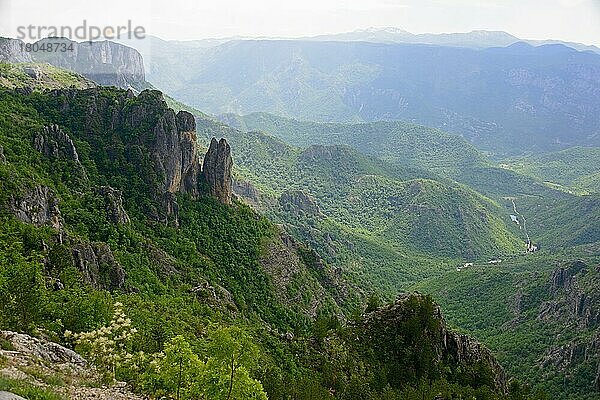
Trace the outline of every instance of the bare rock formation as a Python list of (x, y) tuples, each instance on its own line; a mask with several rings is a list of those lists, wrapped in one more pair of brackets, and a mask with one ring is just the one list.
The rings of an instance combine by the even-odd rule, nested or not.
[[(429, 343), (434, 363), (444, 363), (469, 369), (478, 365), (483, 364), (491, 373), (491, 379), (496, 390), (503, 393), (508, 393), (507, 377), (504, 371), (488, 348), (467, 336), (455, 332), (448, 328), (438, 305), (432, 302), (425, 296), (418, 293), (401, 295), (394, 303), (378, 308), (366, 314), (357, 326), (358, 339), (365, 342), (368, 346), (379, 346), (377, 351), (386, 357), (386, 362), (393, 362), (397, 357), (399, 362), (406, 362), (403, 356), (403, 349), (397, 347), (397, 343), (406, 343), (407, 347), (412, 343)], [(424, 319), (424, 312), (431, 312), (432, 319), (428, 321)], [(412, 321), (407, 329), (407, 321)]]
[(47, 157), (56, 158), (62, 158), (69, 159), (80, 165), (78, 153), (72, 140), (69, 135), (64, 132), (56, 125), (49, 125), (51, 126), (46, 126), (34, 136), (33, 144), (35, 149)]
[(261, 195), (257, 188), (251, 183), (247, 181), (242, 181), (234, 179), (232, 185), (232, 190), (235, 195), (257, 210), (262, 210), (264, 205), (263, 204), (264, 200)]
[(86, 362), (79, 354), (56, 343), (46, 341), (23, 334), (7, 331), (0, 331), (0, 337), (5, 340), (10, 342), (15, 351), (21, 353), (29, 355), (51, 363), (69, 363), (81, 366), (86, 365)]
[(109, 186), (102, 186), (94, 190), (104, 198), (106, 214), (109, 221), (120, 225), (129, 223), (130, 219), (123, 205), (122, 192)]
[(226, 140), (222, 138), (219, 142), (214, 137), (211, 142), (203, 163), (202, 173), (205, 181), (208, 185), (210, 195), (215, 196), (222, 204), (231, 204), (232, 200), (232, 160), (230, 147)]
[(82, 272), (85, 281), (97, 289), (106, 290), (112, 290), (123, 289), (126, 275), (120, 264), (116, 261), (112, 252), (107, 244), (103, 243), (96, 243), (88, 244), (86, 243), (73, 246), (73, 258), (75, 266)]
[(14, 215), (23, 222), (32, 224), (38, 227), (48, 225), (59, 231), (62, 226), (62, 217), (58, 205), (58, 201), (48, 187), (44, 186), (37, 186), (27, 191), (22, 197), (12, 200), (10, 208)]
[(0, 62), (19, 63), (29, 63), (33, 62), (33, 60), (30, 53), (24, 50), (22, 46), (25, 43), (20, 40), (7, 38), (0, 38)]

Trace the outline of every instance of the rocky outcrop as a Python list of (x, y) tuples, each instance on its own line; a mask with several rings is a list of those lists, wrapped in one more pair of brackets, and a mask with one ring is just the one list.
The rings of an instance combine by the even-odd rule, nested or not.
[[(138, 101), (132, 106), (126, 109), (122, 117), (125, 129), (138, 131), (140, 126), (147, 126), (149, 121), (153, 121), (149, 132), (138, 135), (137, 139), (141, 145), (146, 146), (152, 155), (158, 176), (162, 177), (162, 181), (156, 189), (159, 195), (166, 193), (187, 193), (194, 197), (198, 197), (198, 180), (200, 169), (195, 120), (192, 114), (182, 110), (177, 114), (167, 106), (160, 91), (145, 90), (138, 97)], [(118, 122), (120, 118), (117, 115), (114, 119)]]
[(45, 186), (37, 186), (27, 191), (24, 195), (11, 201), (11, 211), (17, 218), (23, 222), (32, 224), (38, 227), (48, 225), (59, 231), (62, 226), (62, 217), (58, 205), (58, 201), (54, 196), (49, 188)]
[[(377, 309), (364, 315), (355, 327), (357, 338), (368, 346), (378, 346), (377, 352), (385, 363), (395, 362), (404, 363), (409, 362), (404, 352), (415, 347), (425, 346), (431, 350), (433, 365), (455, 368), (465, 371), (482, 371), (478, 366), (482, 365), (491, 372), (492, 385), (498, 392), (508, 393), (507, 379), (506, 374), (489, 349), (467, 336), (455, 332), (448, 328), (438, 305), (432, 302), (430, 298), (420, 294), (416, 293), (408, 295), (401, 295), (395, 302)], [(399, 343), (403, 344), (398, 348)]]
[(33, 60), (30, 53), (26, 51), (22, 48), (23, 42), (20, 40), (5, 38), (0, 38), (0, 62), (11, 63), (17, 63), (32, 62)]
[[(591, 277), (596, 276), (583, 261), (574, 261), (567, 266), (563, 266), (555, 269), (551, 275), (549, 292), (552, 296), (551, 300), (546, 301), (541, 305), (539, 310), (538, 319), (546, 322), (565, 320), (565, 323), (583, 329), (594, 327), (600, 324), (600, 307), (598, 303), (599, 299), (591, 295), (582, 286), (578, 281), (585, 278), (592, 279), (587, 276), (588, 271)], [(596, 284), (588, 284), (587, 286), (593, 287)]]
[(27, 400), (27, 399), (9, 392), (4, 391), (0, 391), (0, 400)]
[(6, 163), (7, 161), (5, 156), (3, 147), (0, 144), (0, 164)]
[(46, 157), (57, 158), (63, 158), (71, 160), (79, 164), (80, 163), (78, 154), (72, 139), (56, 125), (49, 125), (51, 126), (46, 126), (34, 136), (33, 144), (35, 149)]
[(467, 336), (450, 330), (443, 324), (443, 337), (444, 349), (451, 358), (461, 365), (475, 365), (480, 362), (489, 367), (493, 375), (496, 388), (506, 393), (508, 386), (507, 384), (508, 380), (504, 371), (490, 350), (482, 344)]
[(82, 177), (87, 178), (85, 171), (81, 165), (75, 145), (69, 135), (67, 134), (56, 125), (49, 125), (51, 126), (46, 126), (39, 132), (35, 134), (33, 141), (33, 145), (35, 149), (46, 157), (54, 159), (66, 159), (74, 162)]
[(136, 50), (121, 44), (107, 41), (92, 42), (88, 41), (79, 43), (65, 39), (53, 39), (42, 39), (36, 43), (40, 46), (49, 41), (55, 43), (59, 40), (63, 41), (74, 50), (70, 51), (48, 53), (43, 51), (31, 52), (31, 57), (34, 62), (45, 62), (77, 73), (101, 85), (108, 86), (115, 86), (123, 88), (138, 87), (145, 81), (145, 73), (143, 59), (140, 53)]
[(173, 193), (168, 192), (163, 195), (161, 202), (161, 206), (165, 213), (165, 216), (163, 222), (167, 225), (171, 225), (177, 227), (179, 226), (179, 206), (176, 195)]
[(199, 160), (197, 139), (195, 118), (191, 113), (184, 111), (179, 111), (176, 116), (176, 124), (179, 137), (181, 154), (181, 177), (180, 192), (191, 194), (194, 197), (198, 195), (198, 182), (200, 171), (200, 164)]
[(210, 194), (218, 199), (222, 204), (231, 204), (232, 200), (232, 160), (230, 147), (226, 140), (222, 138), (219, 142), (214, 137), (211, 141), (208, 151), (204, 158), (202, 173), (205, 181), (208, 185), (208, 189)]
[(78, 244), (73, 247), (72, 253), (75, 266), (81, 271), (85, 282), (86, 282), (96, 289), (105, 290), (114, 290), (123, 289), (126, 275), (122, 267), (115, 259), (113, 254), (108, 245), (104, 243), (97, 243), (89, 244), (85, 244)]
[(283, 193), (279, 199), (279, 203), (284, 211), (296, 213), (303, 213), (315, 216), (321, 215), (321, 211), (313, 197), (301, 190), (291, 190)]
[(130, 219), (123, 205), (122, 192), (109, 186), (102, 186), (95, 189), (95, 192), (104, 198), (106, 214), (108, 220), (116, 224), (126, 224), (130, 222)]
[(568, 290), (572, 288), (576, 281), (575, 276), (584, 269), (585, 269), (586, 265), (583, 261), (574, 261), (570, 266), (566, 267), (560, 267), (553, 271), (551, 278), (551, 292), (555, 294), (561, 290)]
[(215, 306), (227, 309), (234, 312), (239, 311), (230, 292), (220, 285), (211, 285), (208, 281), (204, 281), (190, 290), (202, 301)]
[(6, 341), (10, 342), (15, 351), (24, 354), (32, 356), (50, 363), (69, 363), (81, 366), (86, 365), (86, 361), (79, 355), (75, 352), (56, 343), (46, 341), (23, 334), (7, 331), (0, 331), (0, 337)]

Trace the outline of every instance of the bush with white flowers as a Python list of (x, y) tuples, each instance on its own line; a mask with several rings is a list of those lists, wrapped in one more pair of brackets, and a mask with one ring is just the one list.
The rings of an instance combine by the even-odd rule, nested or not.
[(124, 313), (122, 303), (118, 302), (114, 304), (114, 314), (108, 326), (104, 326), (95, 330), (89, 332), (73, 333), (66, 331), (64, 335), (66, 339), (71, 339), (76, 346), (77, 351), (102, 372), (105, 379), (110, 381), (114, 380), (116, 370), (119, 366), (133, 362), (134, 356), (129, 351), (131, 340), (137, 332), (136, 328), (132, 327), (131, 321)]

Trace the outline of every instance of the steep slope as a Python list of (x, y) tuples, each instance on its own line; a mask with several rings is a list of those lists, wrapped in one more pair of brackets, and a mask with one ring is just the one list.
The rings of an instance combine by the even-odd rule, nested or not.
[[(432, 299), (420, 296), (405, 297), (380, 312), (372, 307), (365, 318), (356, 317), (355, 323), (344, 321), (342, 307), (362, 315), (360, 304), (351, 303), (356, 294), (338, 271), (330, 268), (317, 254), (244, 205), (227, 196), (231, 187), (231, 155), (226, 141), (212, 141), (201, 168), (195, 120), (189, 112), (169, 110), (160, 92), (146, 90), (139, 95), (114, 88), (44, 90), (28, 91), (0, 90), (0, 273), (0, 328), (44, 335), (43, 341), (2, 331), (0, 373), (11, 377), (0, 377), (0, 390), (15, 390), (23, 395), (53, 397), (53, 391), (70, 394), (80, 377), (57, 365), (62, 359), (43, 359), (48, 350), (67, 352), (72, 361), (80, 357), (47, 341), (48, 337), (83, 352), (105, 381), (124, 380), (129, 388), (146, 396), (189, 399), (231, 392), (239, 399), (299, 399), (404, 398), (423, 393), (506, 399), (505, 374), (485, 347), (448, 329)], [(374, 349), (373, 343), (408, 343), (401, 356), (388, 349)], [(33, 353), (37, 354), (23, 367), (17, 358)], [(393, 331), (379, 330), (389, 322), (398, 325)], [(53, 368), (60, 368), (61, 374), (50, 375)], [(86, 384), (100, 385), (97, 379)]]
[(565, 195), (549, 188), (534, 179), (497, 166), (483, 154), (461, 137), (438, 130), (419, 125), (396, 121), (353, 124), (323, 123), (300, 121), (263, 113), (256, 113), (241, 117), (230, 114), (220, 117), (226, 122), (246, 130), (260, 130), (269, 133), (297, 146), (306, 147), (312, 144), (341, 144), (350, 146), (367, 155), (371, 155), (399, 166), (408, 166), (434, 172), (437, 175), (463, 183), (486, 195), (499, 200), (507, 196), (565, 197)]
[(286, 223), (297, 236), (310, 243), (325, 258), (354, 276), (365, 285), (378, 287), (388, 293), (393, 293), (408, 282), (454, 267), (449, 258), (473, 258), (490, 257), (518, 251), (522, 245), (509, 221), (508, 215), (498, 205), (469, 189), (449, 180), (437, 177), (435, 173), (415, 167), (397, 166), (371, 157), (367, 157), (346, 146), (312, 146), (304, 150), (288, 145), (273, 137), (257, 132), (243, 132), (213, 121), (200, 119), (198, 123), (202, 131), (227, 138), (238, 163), (238, 180), (250, 182), (253, 189), (240, 183), (238, 194), (276, 218)]
[[(88, 41), (80, 43), (62, 38), (53, 38), (43, 39), (26, 47), (24, 42), (14, 39), (0, 38), (0, 62), (17, 63), (24, 62), (47, 63), (79, 74), (101, 85), (114, 86), (123, 88), (138, 87), (145, 82), (145, 75), (143, 59), (139, 52), (129, 47), (109, 41), (96, 42)], [(47, 51), (48, 45), (55, 49), (59, 46), (65, 51)]]
[(493, 349), (510, 372), (518, 375), (535, 387), (542, 388), (557, 398), (582, 399), (595, 399), (598, 395), (598, 373), (600, 354), (598, 331), (600, 310), (600, 295), (598, 291), (600, 275), (598, 243), (555, 254), (539, 254), (517, 259), (507, 260), (496, 266), (478, 265), (420, 283), (416, 288), (432, 295), (445, 309), (449, 322), (462, 330), (479, 338)]

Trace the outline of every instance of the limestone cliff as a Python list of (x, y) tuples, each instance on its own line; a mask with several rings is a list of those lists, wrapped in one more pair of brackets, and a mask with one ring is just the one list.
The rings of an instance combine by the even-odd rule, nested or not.
[[(89, 41), (80, 43), (66, 39), (51, 38), (39, 40), (28, 52), (22, 49), (23, 42), (15, 39), (0, 38), (0, 62), (17, 63), (27, 62), (46, 63), (75, 72), (101, 85), (110, 86), (116, 86), (121, 88), (140, 87), (144, 86), (145, 74), (143, 59), (140, 53), (135, 49), (116, 43), (108, 41), (91, 42)], [(68, 46), (68, 51), (47, 52), (39, 49), (46, 43), (54, 43), (61, 42)]]
[(46, 62), (52, 65), (76, 72), (101, 85), (110, 86), (115, 86), (123, 88), (136, 87), (145, 81), (145, 75), (143, 59), (140, 53), (135, 49), (116, 43), (108, 41), (78, 43), (67, 39), (43, 39), (37, 43), (41, 45), (48, 41), (55, 43), (59, 40), (66, 41), (74, 50), (65, 52), (46, 52), (40, 51), (31, 53), (34, 62)]
[(9, 206), (12, 212), (17, 218), (23, 222), (32, 224), (39, 227), (46, 225), (50, 226), (59, 231), (62, 226), (62, 217), (58, 205), (58, 200), (47, 186), (37, 186), (27, 190), (24, 193), (13, 198)]
[(33, 62), (31, 54), (23, 50), (21, 46), (24, 42), (15, 39), (5, 38), (0, 38), (0, 62), (18, 63), (25, 62)]

